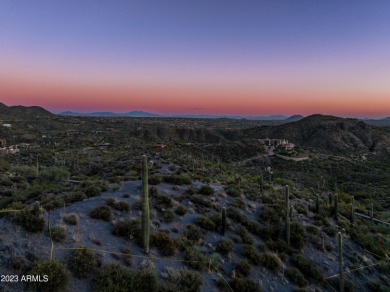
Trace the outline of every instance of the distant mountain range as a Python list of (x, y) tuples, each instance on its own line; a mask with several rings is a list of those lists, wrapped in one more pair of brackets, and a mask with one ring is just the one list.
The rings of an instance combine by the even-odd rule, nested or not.
[(186, 114), (168, 115), (163, 115), (145, 112), (143, 111), (133, 111), (125, 113), (101, 112), (84, 113), (80, 113), (68, 111), (64, 112), (58, 114), (60, 115), (69, 116), (79, 116), (102, 117), (157, 117), (180, 118), (200, 118), (209, 119), (224, 118), (235, 119), (258, 120), (273, 120), (284, 121), (282, 120), (295, 121), (300, 119), (304, 116), (296, 115), (290, 117), (282, 115), (258, 116), (239, 116), (209, 115)]

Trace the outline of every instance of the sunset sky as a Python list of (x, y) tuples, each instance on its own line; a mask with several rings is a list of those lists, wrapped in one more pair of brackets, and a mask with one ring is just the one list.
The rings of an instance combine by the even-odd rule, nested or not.
[(53, 112), (70, 111), (84, 112), (101, 111), (125, 112), (135, 110), (164, 114), (200, 114), (245, 115), (300, 114), (307, 115), (317, 113), (354, 117), (390, 117), (390, 0), (321, 1), (303, 0), (276, 1), (186, 0), (132, 0), (125, 1), (81, 0), (0, 0), (0, 101), (8, 105), (40, 105)]

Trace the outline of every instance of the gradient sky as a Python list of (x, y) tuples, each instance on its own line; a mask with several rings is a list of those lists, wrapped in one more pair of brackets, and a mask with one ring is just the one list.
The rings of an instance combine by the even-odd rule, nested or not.
[(82, 0), (0, 0), (0, 101), (8, 105), (40, 105), (54, 112), (69, 110), (82, 112), (101, 111), (125, 112), (135, 110), (167, 114), (187, 113), (196, 114), (235, 114), (242, 115), (301, 114), (306, 115), (317, 113), (357, 117), (382, 117), (390, 115), (390, 0), (362, 1), (288, 0), (282, 1), (180, 0), (132, 1)]

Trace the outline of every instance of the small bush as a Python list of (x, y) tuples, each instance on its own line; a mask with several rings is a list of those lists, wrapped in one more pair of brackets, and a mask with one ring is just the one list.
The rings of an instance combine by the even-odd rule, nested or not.
[(197, 218), (196, 217), (195, 224), (196, 224), (201, 227), (207, 230), (213, 231), (216, 228), (215, 224), (212, 220), (207, 217), (202, 216)]
[(207, 260), (203, 254), (197, 250), (193, 248), (186, 248), (184, 252), (184, 258), (186, 262), (185, 263), (192, 268), (198, 270), (200, 270), (206, 266)]
[(296, 254), (291, 257), (292, 261), (303, 274), (318, 281), (322, 281), (323, 280), (323, 276), (318, 267), (312, 260), (308, 259), (305, 258), (299, 255)]
[(214, 190), (211, 186), (207, 185), (204, 185), (200, 188), (199, 193), (206, 196), (210, 196), (214, 194)]
[(186, 230), (185, 232), (185, 236), (190, 240), (194, 241), (198, 241), (201, 237), (202, 235), (199, 229), (196, 227), (192, 225), (188, 225)]
[(280, 253), (284, 253), (288, 251), (289, 249), (289, 247), (285, 241), (281, 239), (277, 239), (276, 241), (268, 240), (265, 244), (266, 247), (270, 250), (274, 252)]
[(286, 271), (286, 275), (288, 279), (296, 285), (300, 287), (304, 287), (308, 285), (308, 281), (306, 280), (304, 276), (298, 269), (294, 268), (288, 268)]
[(268, 253), (264, 253), (260, 255), (260, 261), (261, 265), (273, 271), (274, 272), (278, 272), (282, 271), (283, 267), (281, 261), (277, 255), (276, 254)]
[(259, 284), (253, 280), (252, 279), (242, 278), (233, 278), (229, 283), (231, 288), (233, 291), (248, 292), (261, 292), (261, 288)]
[(116, 202), (111, 206), (115, 209), (121, 212), (129, 212), (130, 210), (130, 204), (127, 202), (121, 201), (117, 201), (119, 202)]
[(316, 235), (318, 235), (320, 230), (319, 228), (313, 225), (309, 225), (306, 227), (306, 231), (311, 234)]
[(184, 270), (185, 271), (181, 271), (178, 281), (178, 291), (195, 292), (199, 292), (200, 288), (203, 283), (202, 277), (198, 274), (196, 272)]
[(26, 230), (30, 232), (42, 232), (45, 226), (45, 220), (40, 216), (36, 216), (31, 209), (26, 208), (17, 213), (15, 219), (16, 219), (16, 223), (20, 225)]
[(121, 221), (115, 224), (113, 230), (113, 234), (118, 236), (122, 236), (126, 238), (134, 238), (138, 240), (141, 240), (142, 236), (141, 231), (141, 221), (138, 219), (131, 219), (133, 220), (125, 221)]
[(176, 251), (176, 249), (175, 242), (171, 239), (167, 233), (163, 232), (156, 232), (158, 233), (153, 233), (151, 237), (151, 243), (152, 245), (157, 247), (161, 253), (165, 256), (171, 256), (175, 255)]
[(111, 211), (109, 207), (107, 206), (101, 206), (97, 207), (90, 212), (90, 217), (96, 219), (100, 219), (106, 221), (110, 221), (111, 219)]
[(93, 254), (91, 250), (87, 249), (78, 249), (80, 250), (75, 250), (72, 254), (69, 259), (69, 266), (72, 273), (76, 276), (82, 278), (86, 278), (90, 274), (92, 270), (100, 265), (100, 262), (97, 256)]
[(241, 276), (245, 277), (249, 277), (251, 273), (251, 266), (247, 260), (240, 260), (240, 261), (236, 263), (235, 268), (234, 268), (238, 275)]
[(68, 224), (71, 225), (77, 225), (79, 221), (79, 218), (77, 214), (73, 213), (66, 215), (63, 217), (63, 221)]
[(260, 255), (253, 246), (246, 244), (242, 246), (242, 254), (246, 257), (255, 265), (259, 265), (261, 261), (261, 259)]
[(54, 226), (56, 227), (51, 227), (49, 235), (50, 235), (52, 240), (56, 242), (62, 242), (66, 240), (67, 234), (65, 228), (61, 226)]
[(234, 245), (234, 243), (230, 240), (220, 240), (217, 246), (217, 251), (218, 251), (224, 254), (228, 254), (229, 252), (233, 251)]
[(35, 265), (29, 273), (31, 275), (40, 276), (43, 280), (45, 276), (49, 278), (47, 282), (30, 282), (31, 288), (41, 291), (53, 292), (58, 291), (63, 291), (67, 290), (68, 283), (69, 279), (69, 273), (65, 267), (60, 263), (56, 261), (48, 261), (50, 260)]
[(146, 270), (142, 270), (138, 272), (128, 270), (116, 264), (108, 264), (102, 268), (98, 276), (94, 286), (94, 291), (100, 292), (113, 291), (123, 292), (128, 291), (153, 292), (157, 292), (157, 277), (154, 271)]
[(243, 226), (241, 226), (243, 225), (239, 226), (237, 233), (241, 238), (243, 243), (250, 244), (250, 245), (253, 244), (254, 241), (252, 237), (249, 233), (247, 229)]
[(329, 236), (334, 237), (336, 235), (337, 231), (334, 227), (330, 226), (324, 228), (324, 232)]
[(184, 208), (184, 207), (180, 205), (175, 209), (175, 213), (180, 216), (184, 216), (186, 213), (186, 208)]
[(162, 216), (163, 221), (166, 223), (173, 223), (171, 222), (175, 221), (176, 217), (175, 213), (173, 211), (169, 210), (166, 211), (165, 210)]

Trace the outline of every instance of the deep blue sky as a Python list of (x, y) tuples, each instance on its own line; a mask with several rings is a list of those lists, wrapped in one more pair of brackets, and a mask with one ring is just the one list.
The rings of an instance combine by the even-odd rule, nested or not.
[[(384, 107), (390, 105), (385, 99), (390, 93), (390, 13), (390, 1), (177, 1), (98, 1), (0, 0), (0, 86), (0, 98), (9, 103), (41, 104), (52, 109), (107, 109), (106, 95), (112, 95), (114, 104), (110, 109), (135, 108), (165, 112), (186, 112), (195, 107), (204, 109), (209, 113), (216, 113), (222, 100), (229, 100), (227, 107), (220, 109), (221, 113), (264, 114), (295, 112), (301, 107), (304, 113), (324, 111), (342, 115), (385, 115)], [(278, 108), (274, 101), (262, 108), (270, 94), (289, 107)], [(247, 97), (240, 107), (233, 101), (242, 96)], [(369, 107), (364, 102), (369, 98), (375, 103)], [(89, 102), (80, 104), (80, 95)], [(338, 111), (349, 104), (352, 108)], [(168, 100), (161, 103), (161, 96)], [(61, 90), (65, 94), (54, 94)], [(339, 103), (343, 96), (345, 103)], [(353, 99), (360, 102), (352, 104)]]

